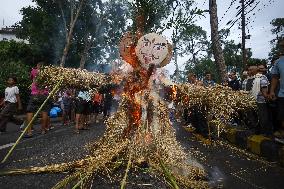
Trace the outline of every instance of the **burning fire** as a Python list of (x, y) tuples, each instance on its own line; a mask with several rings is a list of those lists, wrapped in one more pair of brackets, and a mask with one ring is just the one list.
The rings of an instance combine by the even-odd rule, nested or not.
[(172, 85), (171, 87), (172, 91), (172, 99), (173, 101), (176, 100), (177, 96), (177, 86), (176, 85)]

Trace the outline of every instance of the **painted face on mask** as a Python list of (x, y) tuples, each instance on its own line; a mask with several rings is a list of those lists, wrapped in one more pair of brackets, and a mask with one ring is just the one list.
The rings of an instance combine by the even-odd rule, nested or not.
[(141, 37), (138, 42), (135, 50), (142, 67), (148, 69), (151, 64), (155, 65), (155, 66), (159, 67), (162, 62), (164, 61), (168, 54), (169, 49), (167, 40), (161, 36), (155, 33), (150, 33)]

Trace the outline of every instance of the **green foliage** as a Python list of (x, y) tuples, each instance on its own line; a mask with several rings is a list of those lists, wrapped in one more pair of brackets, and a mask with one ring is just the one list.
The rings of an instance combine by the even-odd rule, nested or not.
[(188, 63), (195, 64), (197, 60), (200, 56), (204, 56), (204, 52), (205, 54), (207, 53), (209, 48), (210, 48), (210, 44), (207, 40), (207, 36), (206, 31), (201, 28), (203, 27), (201, 27), (193, 24), (189, 26), (185, 28), (185, 29), (181, 35), (181, 38), (180, 43), (178, 48), (181, 49), (182, 49), (180, 55), (185, 55), (183, 54), (190, 55), (191, 55), (191, 57), (188, 61)]
[(176, 0), (137, 0), (129, 3), (134, 27), (133, 26), (134, 31), (136, 31), (137, 23), (137, 19), (136, 21), (137, 16), (142, 16), (144, 19), (144, 32), (147, 33), (152, 31), (156, 31), (157, 29), (161, 27), (161, 22), (167, 18), (172, 10), (175, 3), (179, 1)]
[(280, 38), (284, 38), (284, 18), (276, 18), (271, 21), (271, 24), (273, 27), (272, 31), (271, 29), (272, 34), (276, 35), (276, 37), (272, 40), (271, 41), (272, 48), (270, 53), (269, 54), (269, 58), (271, 59), (275, 57), (279, 57), (280, 54), (284, 52), (284, 49), (283, 49), (279, 46), (278, 41)]
[(26, 64), (27, 65), (33, 66), (36, 64), (33, 60), (38, 59), (38, 55), (35, 53), (33, 51), (30, 45), (26, 44), (23, 42), (18, 42), (11, 40), (13, 41), (0, 41), (0, 60), (1, 62), (14, 61), (20, 61)]
[(3, 94), (6, 87), (6, 82), (9, 76), (13, 76), (17, 78), (18, 82), (18, 86), (20, 90), (20, 95), (22, 99), (24, 105), (26, 104), (29, 98), (30, 92), (29, 85), (30, 87), (31, 81), (29, 78), (29, 73), (32, 67), (36, 65), (37, 61), (40, 57), (34, 52), (30, 45), (22, 42), (10, 41), (0, 41), (0, 68), (1, 66), (0, 73), (0, 93)]
[(29, 76), (30, 67), (22, 62), (23, 61), (0, 61), (1, 66), (0, 73), (0, 90), (1, 94), (4, 94), (4, 91), (6, 87), (6, 82), (8, 78), (12, 76), (17, 78), (17, 85), (19, 88), (20, 92), (20, 96), (23, 102), (24, 106), (26, 105), (29, 98), (29, 96), (30, 92), (29, 87), (31, 83), (31, 79), (30, 81)]
[[(85, 0), (85, 3), (80, 13), (74, 29), (71, 43), (71, 47), (67, 57), (66, 66), (69, 67), (78, 67), (79, 65), (81, 54), (83, 51), (87, 40), (92, 37), (94, 39), (89, 52), (88, 63), (91, 64), (107, 58), (109, 54), (117, 54), (117, 50), (116, 46), (120, 37), (126, 28), (127, 14), (127, 4), (125, 1), (113, 0), (104, 1), (98, 0)], [(22, 21), (16, 24), (18, 30), (17, 35), (19, 38), (29, 40), (33, 50), (37, 52), (43, 56), (45, 61), (51, 64), (56, 64), (61, 58), (66, 41), (66, 34), (70, 26), (71, 14), (72, 6), (75, 13), (80, 1), (57, 0), (53, 1), (45, 0), (34, 0), (36, 7), (26, 7), (21, 10), (23, 17)]]
[(264, 59), (255, 58), (252, 58), (248, 59), (248, 63), (247, 61), (248, 66), (262, 65), (266, 65), (267, 63), (268, 62)]
[(199, 79), (202, 79), (204, 76), (205, 72), (210, 72), (212, 75), (214, 80), (218, 81), (220, 80), (220, 76), (218, 72), (217, 67), (214, 61), (207, 57), (206, 57), (198, 60), (196, 64), (191, 66), (186, 67), (186, 70), (185, 75), (188, 75), (188, 73), (195, 73)]

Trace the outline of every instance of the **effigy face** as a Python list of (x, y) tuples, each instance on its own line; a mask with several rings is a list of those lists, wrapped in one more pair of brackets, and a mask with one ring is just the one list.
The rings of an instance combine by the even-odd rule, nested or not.
[(166, 58), (169, 52), (168, 43), (166, 39), (160, 35), (159, 35), (155, 33), (150, 33), (141, 37), (138, 41), (135, 51), (139, 61), (140, 61), (142, 67), (148, 69), (151, 64), (155, 65), (156, 67), (160, 67), (161, 62), (163, 62)]

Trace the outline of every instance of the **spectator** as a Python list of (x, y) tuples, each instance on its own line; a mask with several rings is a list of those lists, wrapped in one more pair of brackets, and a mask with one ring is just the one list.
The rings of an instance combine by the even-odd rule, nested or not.
[[(268, 102), (269, 110), (271, 114), (271, 117), (273, 125), (274, 130), (277, 136), (277, 134), (280, 127), (281, 129), (280, 122), (278, 120), (278, 106), (277, 99), (272, 100), (271, 98)], [(272, 75), (271, 71), (266, 74), (266, 75), (270, 84), (268, 87), (269, 92), (271, 88), (272, 77)], [(276, 61), (279, 58), (277, 57), (273, 57), (271, 61), (271, 67), (273, 67), (274, 66)], [(275, 91), (276, 95), (276, 97), (277, 97), (279, 90), (279, 85), (278, 83)]]
[(198, 85), (202, 85), (202, 83), (197, 79), (196, 74), (192, 73), (189, 73), (187, 77), (188, 81), (189, 84)]
[[(27, 110), (27, 117), (26, 124), (30, 123), (35, 112), (36, 112), (46, 99), (49, 93), (47, 88), (43, 89), (40, 89), (36, 82), (36, 77), (39, 72), (41, 67), (43, 64), (43, 62), (39, 62), (36, 67), (32, 69), (31, 74), (32, 83), (31, 88), (31, 94), (30, 99), (28, 103)], [(41, 122), (41, 133), (44, 134), (47, 132), (48, 128), (48, 113), (50, 109), (50, 102), (47, 102), (43, 108), (42, 107), (41, 114), (42, 119)], [(30, 126), (27, 131), (27, 136), (26, 134), (25, 138), (29, 138), (33, 136), (32, 133), (32, 126)]]
[(210, 72), (206, 72), (205, 75), (205, 79), (203, 81), (203, 85), (206, 87), (210, 87), (215, 86), (215, 82), (212, 80), (212, 76)]
[(76, 101), (75, 110), (76, 114), (75, 117), (75, 133), (79, 134), (80, 132), (80, 130), (85, 130), (89, 129), (86, 126), (86, 117), (88, 113), (88, 101), (90, 100), (90, 96), (88, 91), (82, 90), (83, 91), (79, 91)]
[(62, 98), (62, 104), (61, 108), (62, 106), (63, 116), (63, 125), (65, 125), (65, 126), (70, 124), (71, 120), (71, 118), (72, 100), (71, 93), (68, 89), (64, 94)]
[[(107, 84), (101, 87), (99, 91), (102, 94), (103, 98), (103, 112), (104, 118), (108, 118), (106, 117), (110, 116), (110, 113), (111, 109), (113, 100), (113, 90), (115, 90), (118, 86), (119, 85), (115, 84), (109, 83), (111, 84)], [(108, 77), (108, 82), (111, 82), (111, 77)]]
[(94, 111), (94, 121), (97, 123), (98, 122), (97, 117), (100, 112), (101, 112), (102, 108), (102, 95), (100, 93), (96, 92), (93, 97)]
[(254, 77), (256, 79), (254, 79), (252, 88), (250, 92), (251, 95), (255, 97), (257, 103), (258, 111), (258, 115), (260, 127), (257, 131), (268, 136), (272, 135), (273, 131), (273, 127), (271, 123), (271, 117), (269, 113), (268, 106), (267, 102), (266, 104), (266, 99), (268, 99), (268, 88), (269, 82), (267, 78), (263, 73), (265, 68), (261, 65), (256, 68), (258, 69), (253, 69), (253, 73), (257, 72), (256, 73)]
[(231, 79), (228, 84), (228, 85), (232, 90), (237, 91), (241, 89), (241, 85), (239, 80), (238, 79), (236, 75), (236, 72), (234, 71), (230, 73), (230, 77)]
[(253, 87), (253, 83), (255, 78), (255, 74), (256, 75), (258, 71), (257, 66), (249, 66), (248, 71), (248, 79), (247, 77), (245, 88), (244, 86), (245, 91), (251, 91), (252, 87)]
[[(278, 84), (280, 81), (278, 96), (277, 102), (278, 100), (278, 118), (281, 123), (281, 127), (278, 132), (276, 137), (277, 137), (278, 140), (283, 143), (284, 141), (284, 54), (282, 54), (278, 60), (275, 63), (274, 67), (273, 67), (271, 72), (272, 74), (272, 79), (270, 91), (270, 98), (273, 100), (277, 99), (276, 98), (276, 92), (275, 92)], [(280, 53), (284, 53), (284, 41), (283, 39), (279, 41), (279, 45), (282, 49), (282, 52)]]
[(5, 90), (5, 97), (3, 102), (2, 100), (1, 107), (3, 104), (3, 107), (0, 113), (0, 133), (2, 132), (6, 132), (6, 126), (9, 120), (15, 115), (17, 108), (17, 103), (18, 105), (18, 109), (21, 110), (22, 110), (22, 106), (19, 94), (19, 90), (17, 86), (16, 85), (17, 81), (16, 78), (12, 77), (9, 77), (7, 81), (8, 86), (7, 87)]
[[(240, 117), (243, 121), (246, 126), (251, 129), (257, 129), (258, 123), (258, 117), (257, 112), (253, 109), (248, 109), (243, 112), (241, 110), (239, 113)], [(258, 70), (257, 71), (257, 66), (249, 66), (247, 72), (248, 76), (244, 82), (245, 84), (243, 90), (247, 91), (248, 92), (252, 90), (254, 80)]]
[[(197, 105), (193, 105), (193, 106), (186, 107), (183, 112), (183, 116), (186, 125), (191, 125), (195, 128), (196, 132), (201, 134), (204, 136), (208, 136), (208, 126), (206, 118), (205, 113), (206, 112), (204, 107), (201, 107)], [(198, 85), (202, 85), (203, 84), (199, 82), (193, 73), (189, 73), (191, 74), (188, 74), (188, 82), (196, 86)], [(211, 76), (210, 76), (207, 78), (211, 80)]]

